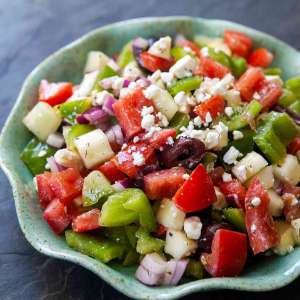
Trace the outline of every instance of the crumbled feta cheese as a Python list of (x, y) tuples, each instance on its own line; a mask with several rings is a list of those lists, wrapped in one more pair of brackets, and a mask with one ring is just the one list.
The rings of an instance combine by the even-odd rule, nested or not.
[(159, 112), (155, 115), (158, 117), (159, 121), (159, 125), (162, 127), (167, 127), (169, 124), (169, 122), (166, 116), (160, 112)]
[(207, 112), (206, 116), (205, 117), (205, 123), (208, 124), (212, 122), (212, 120), (213, 120), (211, 115), (210, 112)]
[(234, 112), (232, 107), (228, 106), (229, 107), (225, 107), (225, 114), (229, 117), (231, 117), (232, 116)]
[(142, 73), (137, 64), (134, 60), (133, 62), (128, 63), (125, 67), (122, 74), (123, 77), (128, 80), (135, 81), (138, 77), (142, 76)]
[(156, 85), (153, 84), (151, 85), (144, 90), (143, 91), (144, 96), (149, 99), (152, 99), (157, 96), (160, 92), (160, 88)]
[(142, 107), (141, 116), (143, 117), (147, 115), (151, 114), (155, 111), (154, 110), (153, 106), (144, 106)]
[(237, 130), (234, 130), (233, 133), (233, 139), (236, 140), (242, 139), (244, 136), (242, 132)]
[(222, 122), (220, 122), (214, 126), (214, 129), (218, 132), (219, 136), (219, 140), (218, 145), (216, 148), (216, 150), (220, 150), (226, 146), (227, 146), (228, 142), (228, 127)]
[(174, 140), (170, 135), (167, 139), (167, 142), (165, 142), (169, 145), (173, 145), (174, 144)]
[(121, 77), (115, 76), (116, 77), (114, 81), (112, 83), (112, 89), (117, 91), (121, 89), (123, 87), (124, 81), (125, 79)]
[(261, 203), (261, 199), (258, 197), (254, 197), (251, 201), (251, 205), (254, 207), (256, 207), (260, 205)]
[(242, 155), (240, 151), (239, 151), (233, 146), (231, 146), (228, 151), (227, 151), (223, 157), (223, 161), (227, 164), (232, 165), (230, 164), (235, 164), (237, 162), (237, 158), (241, 156)]
[(162, 72), (160, 76), (162, 80), (167, 86), (171, 86), (174, 82), (174, 74), (170, 72)]
[(216, 201), (212, 203), (213, 209), (221, 210), (226, 207), (228, 206), (225, 195), (222, 193), (219, 187), (214, 186), (214, 188), (216, 196)]
[(182, 113), (189, 114), (191, 110), (191, 109), (190, 105), (186, 104), (184, 105), (182, 105), (178, 106), (178, 111)]
[(250, 228), (250, 230), (253, 234), (256, 230), (257, 229), (255, 224), (252, 224)]
[(181, 91), (175, 95), (174, 100), (176, 104), (180, 106), (180, 105), (184, 105), (188, 104), (187, 101), (188, 96), (184, 93), (186, 92)]
[(229, 182), (232, 181), (232, 177), (230, 173), (224, 172), (222, 176), (222, 180), (225, 182)]
[(202, 121), (200, 117), (198, 116), (196, 117), (195, 117), (193, 121), (195, 126), (200, 127), (201, 127), (202, 123)]
[(197, 65), (196, 60), (190, 56), (188, 55), (186, 55), (175, 63), (170, 69), (169, 71), (174, 74), (177, 78), (182, 78), (191, 76)]
[(184, 230), (186, 234), (187, 237), (194, 240), (198, 240), (200, 238), (202, 229), (202, 223), (199, 217), (195, 216), (191, 216), (193, 217), (186, 218), (184, 222)]
[(275, 75), (266, 75), (265, 77), (267, 81), (271, 82), (280, 86), (284, 85), (283, 84), (283, 82), (281, 78), (279, 77), (281, 76)]
[(209, 57), (209, 48), (207, 47), (203, 47), (203, 49), (202, 47), (200, 51), (202, 55), (202, 56), (207, 57)]
[(155, 119), (154, 115), (150, 114), (143, 116), (141, 123), (141, 127), (147, 131), (149, 131), (151, 127), (155, 124)]
[(237, 166), (237, 169), (236, 167), (234, 175), (238, 178), (243, 182), (246, 181), (248, 176), (247, 175), (247, 169), (245, 165), (239, 165), (241, 166)]
[(103, 104), (109, 97), (113, 97), (114, 96), (110, 93), (104, 90), (104, 91), (99, 92), (92, 95), (93, 96), (92, 101), (92, 105), (95, 106), (99, 106), (103, 105)]
[(59, 150), (54, 154), (54, 158), (57, 163), (65, 167), (70, 168), (80, 169), (79, 170), (84, 166), (80, 157), (77, 153), (65, 148)]
[(133, 143), (138, 143), (140, 140), (141, 139), (137, 136), (134, 136), (133, 141)]
[(212, 95), (214, 95), (218, 94), (223, 96), (229, 88), (233, 86), (234, 81), (234, 77), (232, 74), (228, 73), (220, 80), (219, 80), (213, 85), (212, 86), (210, 91)]
[(185, 180), (189, 179), (189, 174), (185, 173), (186, 174), (183, 174), (182, 178)]
[(208, 149), (212, 149), (218, 146), (219, 140), (219, 135), (217, 131), (215, 130), (209, 130), (207, 133), (205, 141), (205, 144)]
[(257, 93), (259, 92), (255, 92), (253, 95), (253, 99), (258, 100), (262, 99), (261, 98), (261, 96)]
[(171, 37), (167, 36), (159, 39), (159, 40), (152, 44), (153, 45), (149, 48), (148, 52), (153, 55), (156, 56), (166, 59), (169, 59), (171, 55), (170, 56), (171, 45), (171, 41), (172, 43)]
[(133, 164), (137, 166), (141, 166), (144, 165), (145, 161), (145, 159), (142, 153), (138, 152), (133, 152), (135, 153), (132, 153), (133, 160)]

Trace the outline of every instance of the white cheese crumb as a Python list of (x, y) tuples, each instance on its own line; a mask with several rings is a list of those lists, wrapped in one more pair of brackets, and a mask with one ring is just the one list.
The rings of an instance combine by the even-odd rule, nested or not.
[(185, 173), (186, 174), (183, 174), (182, 178), (185, 180), (189, 179), (189, 174)]
[(170, 56), (171, 45), (171, 41), (172, 43), (171, 37), (167, 36), (161, 38), (157, 41), (149, 48), (148, 52), (153, 55), (156, 56), (166, 59), (169, 59), (171, 55)]
[(207, 112), (206, 116), (205, 117), (205, 122), (207, 125), (213, 121), (211, 120), (213, 120), (211, 115), (210, 112)]
[(253, 95), (253, 99), (258, 100), (262, 99), (261, 98), (261, 96), (257, 93), (259, 92), (255, 92)]
[(135, 153), (132, 153), (133, 160), (133, 164), (137, 166), (141, 166), (145, 163), (145, 159), (142, 153), (138, 152), (133, 152)]
[(260, 205), (261, 203), (261, 199), (258, 197), (254, 197), (251, 201), (251, 205), (254, 207), (256, 207)]
[(186, 92), (181, 91), (175, 95), (174, 100), (176, 104), (180, 106), (183, 105), (187, 105), (188, 103), (188, 96), (184, 93)]
[(160, 75), (160, 76), (162, 80), (167, 86), (171, 86), (174, 82), (174, 74), (170, 72), (162, 72)]
[(247, 169), (245, 165), (241, 165), (237, 167), (235, 171), (235, 176), (237, 177), (243, 182), (247, 180)]
[(170, 69), (169, 71), (174, 74), (174, 76), (178, 78), (182, 78), (192, 76), (193, 72), (195, 69), (197, 65), (196, 60), (190, 56), (188, 55), (186, 55), (175, 63)]
[(169, 124), (169, 122), (166, 116), (160, 112), (159, 112), (155, 115), (158, 117), (159, 121), (159, 125), (162, 127), (167, 127)]
[(103, 105), (103, 104), (107, 98), (112, 97), (114, 96), (110, 93), (104, 90), (105, 91), (103, 91), (93, 94), (92, 103), (93, 106), (99, 106)]
[(174, 140), (170, 135), (167, 139), (167, 144), (169, 145), (173, 145), (174, 144)]
[(232, 107), (228, 106), (229, 107), (225, 107), (225, 114), (229, 117), (231, 117), (232, 116), (234, 112)]
[(237, 158), (241, 156), (242, 154), (233, 146), (231, 146), (228, 151), (227, 151), (223, 157), (223, 161), (227, 164), (232, 165), (230, 164), (235, 164), (237, 162)]
[(195, 216), (187, 218), (186, 218), (184, 222), (184, 230), (188, 238), (195, 240), (199, 239), (201, 235), (202, 227), (202, 223), (199, 217)]
[(137, 136), (134, 136), (133, 141), (133, 143), (138, 143), (140, 140), (141, 139)]
[(255, 224), (252, 224), (250, 228), (250, 230), (253, 234), (256, 230), (257, 229)]
[(149, 131), (152, 126), (153, 126), (155, 122), (155, 118), (154, 115), (150, 114), (143, 116), (141, 123), (141, 127), (147, 131)]
[(151, 114), (155, 111), (154, 110), (153, 106), (144, 106), (142, 107), (141, 116), (143, 117), (147, 115)]
[(217, 131), (215, 130), (209, 130), (206, 135), (205, 144), (208, 149), (212, 149), (218, 146), (219, 140), (219, 135)]
[(143, 91), (144, 96), (149, 99), (152, 99), (156, 97), (160, 92), (160, 88), (156, 85), (153, 84), (151, 85), (144, 90)]
[(244, 136), (242, 132), (237, 130), (234, 130), (233, 133), (233, 139), (236, 140), (242, 139)]
[(232, 177), (230, 173), (224, 172), (222, 176), (222, 180), (225, 182), (229, 182), (232, 181)]
[(207, 47), (203, 47), (203, 49), (202, 47), (200, 51), (201, 53), (204, 57), (209, 57), (209, 48)]
[(142, 76), (142, 73), (138, 66), (136, 62), (129, 62), (125, 67), (122, 74), (124, 78), (128, 80), (135, 81), (138, 77)]
[(196, 117), (195, 117), (193, 121), (195, 126), (200, 127), (201, 127), (202, 123), (202, 121), (200, 117), (198, 116)]

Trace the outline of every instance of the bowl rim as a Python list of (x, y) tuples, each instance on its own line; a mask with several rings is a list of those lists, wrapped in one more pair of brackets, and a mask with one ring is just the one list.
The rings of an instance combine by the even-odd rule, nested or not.
[[(107, 277), (92, 264), (93, 259), (79, 253), (73, 255), (66, 251), (59, 252), (48, 248), (35, 239), (28, 233), (19, 207), (17, 181), (6, 158), (3, 149), (5, 147), (0, 147), (0, 166), (7, 177), (12, 188), (15, 205), (19, 224), (25, 237), (32, 247), (41, 253), (51, 257), (69, 261), (77, 264), (91, 271), (100, 277), (109, 284), (122, 293), (130, 297), (137, 299), (174, 299), (196, 292), (218, 289), (227, 289), (245, 291), (253, 291), (257, 292), (268, 291), (280, 288), (290, 283), (300, 275), (300, 261), (286, 272), (280, 275), (272, 275), (272, 281), (261, 284), (257, 284), (255, 277), (251, 278), (247, 277), (225, 278), (211, 278), (193, 281), (179, 286), (176, 288), (170, 288), (168, 292), (164, 293), (158, 289), (145, 287), (140, 294), (127, 290), (120, 284), (112, 278)], [(266, 38), (280, 46), (288, 48), (300, 57), (300, 53), (293, 47), (275, 37), (255, 29), (242, 25), (238, 23), (219, 19), (210, 19), (185, 16), (181, 16), (155, 17), (136, 18), (112, 23), (92, 30), (70, 43), (51, 54), (47, 57), (34, 68), (25, 79), (16, 101), (5, 122), (0, 134), (0, 146), (5, 141), (6, 134), (13, 121), (13, 116), (17, 113), (17, 109), (22, 101), (26, 90), (29, 84), (38, 71), (43, 68), (50, 62), (67, 50), (80, 45), (90, 38), (108, 29), (128, 24), (135, 24), (147, 22), (157, 23), (155, 22), (181, 21), (215, 23), (220, 23), (225, 27), (238, 28), (238, 30), (245, 31), (262, 38)], [(121, 273), (120, 278), (124, 276)]]

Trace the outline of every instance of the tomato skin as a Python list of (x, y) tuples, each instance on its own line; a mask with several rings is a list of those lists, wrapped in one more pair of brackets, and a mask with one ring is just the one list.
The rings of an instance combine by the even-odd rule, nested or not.
[(127, 178), (127, 177), (124, 173), (119, 170), (113, 161), (110, 161), (106, 162), (97, 169), (104, 174), (111, 183), (113, 183), (116, 181), (122, 180)]
[[(245, 199), (245, 218), (246, 226), (251, 247), (255, 255), (259, 253), (263, 252), (271, 248), (277, 244), (279, 238), (278, 233), (274, 225), (272, 217), (269, 212), (269, 197), (266, 191), (262, 185), (258, 177), (254, 177), (251, 182), (247, 191)], [(258, 206), (254, 206), (250, 203), (254, 197), (260, 198), (261, 202)]]
[(158, 70), (164, 71), (168, 71), (172, 64), (172, 61), (170, 60), (164, 59), (160, 57), (155, 56), (146, 51), (143, 51), (140, 56), (143, 67), (148, 70), (152, 72), (154, 72)]
[(49, 105), (54, 106), (60, 104), (64, 102), (70, 97), (72, 96), (73, 92), (73, 86), (71, 83), (67, 82), (54, 83), (50, 83), (46, 80), (42, 80), (39, 87), (39, 101), (47, 102)]
[(202, 254), (201, 259), (206, 270), (211, 276), (216, 277), (227, 277), (236, 276), (240, 274), (244, 267), (247, 259), (247, 238), (246, 234), (226, 229), (218, 229), (215, 234), (212, 244), (212, 250), (211, 254), (206, 253)]
[(129, 139), (143, 131), (141, 124), (142, 118), (141, 113), (143, 106), (151, 106), (152, 102), (143, 95), (143, 89), (139, 88), (131, 92), (126, 95), (113, 104), (113, 108), (114, 112), (119, 124), (123, 130), (127, 138)]
[(148, 174), (144, 176), (144, 189), (146, 194), (150, 199), (155, 200), (159, 200), (165, 198), (169, 198), (173, 197), (176, 192), (184, 182), (183, 174), (184, 175), (186, 170), (182, 167), (174, 167), (174, 168), (162, 170)]
[(231, 180), (233, 181), (225, 182), (223, 181), (218, 184), (221, 191), (229, 201), (232, 198), (234, 198), (235, 205), (239, 207), (240, 208), (245, 209), (245, 198), (246, 192), (244, 187), (240, 181), (236, 179)]
[(221, 79), (222, 78), (228, 73), (231, 71), (225, 66), (219, 63), (208, 57), (202, 57), (200, 60), (200, 64), (199, 64), (194, 72), (194, 75), (204, 76), (207, 77), (214, 78), (216, 77)]
[(253, 66), (265, 68), (269, 66), (272, 63), (273, 59), (273, 54), (265, 48), (259, 48), (250, 53), (248, 60), (248, 63)]
[(100, 216), (100, 209), (96, 208), (79, 215), (74, 219), (72, 223), (72, 227), (73, 231), (78, 232), (83, 232), (100, 228), (99, 222)]
[(201, 54), (199, 46), (195, 43), (189, 40), (183, 38), (179, 40), (177, 44), (182, 47), (184, 48), (186, 47), (191, 49), (195, 54), (198, 58), (201, 58)]
[(43, 216), (45, 220), (53, 231), (57, 234), (59, 234), (63, 232), (69, 225), (71, 221), (71, 217), (68, 215), (66, 206), (58, 199), (53, 199), (49, 204), (45, 210), (43, 214)]
[(174, 129), (162, 129), (164, 130), (157, 131), (152, 134), (151, 137), (147, 138), (146, 139), (145, 134), (142, 138), (144, 141), (155, 149), (159, 149), (160, 147), (164, 147), (167, 143), (169, 137), (174, 138), (176, 137), (176, 130)]
[(295, 155), (300, 149), (300, 137), (296, 137), (288, 146), (288, 153)]
[(225, 30), (224, 33), (224, 41), (228, 46), (234, 54), (244, 57), (247, 57), (252, 47), (252, 40), (249, 36), (244, 33), (229, 30)]
[(250, 67), (244, 72), (238, 80), (235, 85), (236, 89), (240, 91), (241, 96), (243, 100), (247, 101), (251, 101), (254, 93), (258, 87), (260, 83), (264, 80), (264, 74), (260, 69), (252, 67)]
[(45, 173), (37, 175), (36, 178), (37, 187), (39, 200), (40, 201), (40, 205), (42, 208), (46, 208), (47, 206), (55, 197), (54, 193), (51, 188), (49, 184), (49, 179), (51, 175), (52, 177), (52, 173), (49, 172), (45, 172)]
[(203, 165), (199, 164), (189, 177), (177, 191), (173, 199), (177, 206), (185, 212), (192, 212), (199, 211), (209, 206), (216, 200), (216, 196), (213, 183), (211, 179)]
[(218, 116), (220, 114), (224, 112), (225, 102), (223, 97), (219, 95), (215, 95), (206, 101), (198, 105), (194, 108), (194, 113), (201, 117), (202, 121), (204, 121), (205, 123), (207, 113), (210, 113), (211, 117), (214, 118)]
[(256, 92), (258, 93), (260, 98), (259, 101), (263, 106), (263, 110), (261, 111), (268, 111), (271, 107), (275, 106), (278, 100), (282, 93), (282, 88), (279, 84), (266, 81), (262, 81), (260, 89)]

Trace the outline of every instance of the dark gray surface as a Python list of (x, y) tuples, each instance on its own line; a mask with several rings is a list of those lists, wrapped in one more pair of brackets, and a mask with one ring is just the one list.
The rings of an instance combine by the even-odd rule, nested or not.
[[(171, 1), (163, 0), (158, 1), (150, 0), (139, 1), (127, 0), (105, 0), (101, 1), (67, 0), (0, 0), (0, 108), (0, 126), (2, 127), (6, 117), (13, 105), (25, 77), (37, 64), (54, 51), (91, 30), (108, 23), (131, 18), (147, 16), (172, 15), (185, 15), (224, 19), (239, 22), (271, 34), (289, 43), (295, 47), (300, 49), (300, 1), (295, 0), (277, 1), (260, 1), (248, 0), (244, 1), (214, 0), (175, 0)], [(109, 300), (128, 299), (104, 283), (97, 276), (82, 268), (68, 263), (45, 257), (34, 250), (27, 242), (20, 231), (17, 220), (10, 185), (1, 171), (0, 181), (0, 300), (28, 299), (61, 300), (73, 299), (78, 300), (87, 300), (102, 299)], [(256, 299), (283, 298), (287, 296), (291, 299), (300, 299), (300, 278), (286, 288), (277, 291), (266, 293), (241, 293), (230, 291), (220, 291), (190, 296), (184, 299), (242, 299)]]

